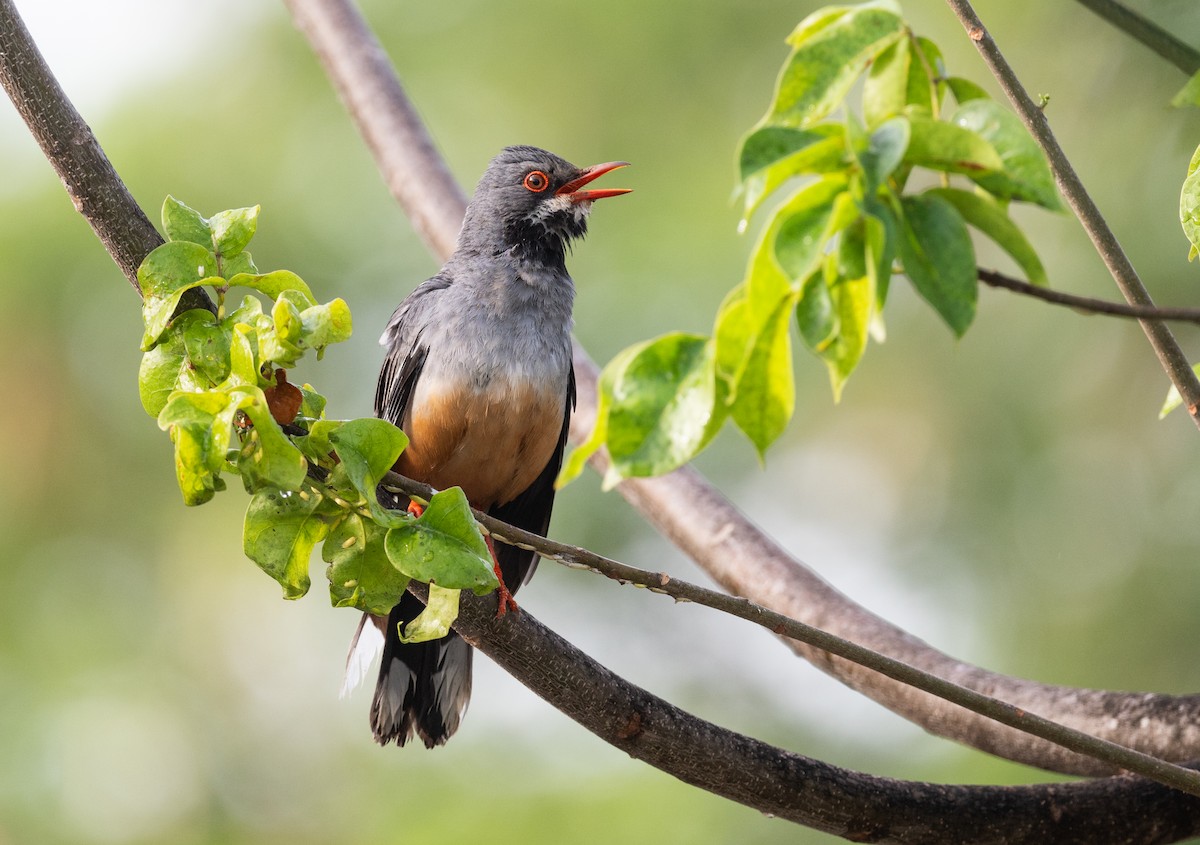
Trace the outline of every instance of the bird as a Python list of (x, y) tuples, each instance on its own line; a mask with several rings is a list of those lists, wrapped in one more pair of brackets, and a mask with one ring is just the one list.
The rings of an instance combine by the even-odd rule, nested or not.
[[(454, 251), (441, 269), (411, 292), (394, 311), (379, 342), (387, 350), (376, 385), (375, 414), (402, 428), (410, 440), (393, 469), (438, 489), (459, 486), (472, 506), (505, 522), (546, 536), (575, 397), (571, 341), (575, 287), (565, 263), (570, 244), (584, 237), (594, 201), (630, 192), (625, 188), (587, 188), (593, 180), (628, 163), (619, 160), (582, 168), (534, 146), (509, 146), (491, 159), (468, 205)], [(403, 644), (397, 631), (424, 610), (421, 601), (406, 591), (387, 617), (364, 614), (352, 643), (346, 667), (364, 666), (364, 653), (382, 647), (380, 667), (369, 718), (376, 743), (404, 745), (416, 736), (430, 749), (443, 744), (457, 731), (470, 697), (473, 649), (453, 630), (441, 640)], [(532, 552), (488, 539), (501, 586), (498, 615), (516, 607), (511, 595), (532, 576), (538, 557)], [(381, 502), (402, 509), (411, 505), (403, 495), (380, 487)]]

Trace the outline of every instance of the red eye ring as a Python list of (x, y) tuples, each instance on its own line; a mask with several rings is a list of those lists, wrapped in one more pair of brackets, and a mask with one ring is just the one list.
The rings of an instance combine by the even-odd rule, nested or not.
[(528, 190), (535, 193), (541, 193), (548, 189), (550, 182), (549, 177), (543, 171), (535, 170), (529, 173), (524, 177), (523, 186)]

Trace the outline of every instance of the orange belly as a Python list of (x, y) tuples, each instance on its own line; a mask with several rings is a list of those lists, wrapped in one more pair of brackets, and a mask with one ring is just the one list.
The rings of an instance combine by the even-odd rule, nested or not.
[(566, 394), (524, 381), (495, 381), (482, 391), (467, 391), (441, 383), (424, 381), (418, 384), (412, 407), (403, 427), (411, 441), (396, 463), (396, 471), (440, 489), (459, 485), (472, 505), (483, 510), (508, 503), (534, 483), (553, 455), (561, 433)]

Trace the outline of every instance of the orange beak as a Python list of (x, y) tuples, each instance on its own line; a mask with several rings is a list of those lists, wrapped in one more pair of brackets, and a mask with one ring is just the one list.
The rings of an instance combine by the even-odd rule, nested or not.
[(558, 196), (565, 196), (574, 203), (589, 201), (630, 193), (631, 189), (616, 188), (602, 189), (580, 190), (584, 186), (608, 172), (629, 165), (629, 162), (615, 161), (595, 165), (582, 169), (577, 177), (563, 185), (554, 193)]

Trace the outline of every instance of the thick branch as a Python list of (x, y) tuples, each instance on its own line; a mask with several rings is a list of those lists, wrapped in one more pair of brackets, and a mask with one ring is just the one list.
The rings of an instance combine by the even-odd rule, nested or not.
[(0, 84), (6, 91), (60, 178), (75, 207), (86, 219), (129, 281), (137, 290), (136, 271), (143, 257), (162, 242), (162, 238), (126, 189), (88, 126), (65, 95), (31, 38), (11, 0), (0, 0)]
[[(660, 478), (623, 481), (618, 490), (665, 536), (696, 561), (726, 590), (897, 660), (1086, 732), (1164, 759), (1180, 761), (1200, 758), (1200, 698), (1087, 690), (1042, 684), (993, 673), (954, 659), (866, 610), (834, 589), (768, 537), (689, 466)], [(819, 668), (929, 731), (1019, 762), (1074, 774), (1110, 774), (1111, 769), (1020, 732), (1007, 728), (816, 649), (792, 642), (791, 647)], [(594, 422), (597, 367), (577, 344), (575, 366), (580, 398), (572, 426), (572, 439), (577, 443), (588, 435)], [(302, 27), (328, 54), (377, 51), (375, 42), (360, 44), (366, 25), (317, 28), (309, 22)], [(298, 17), (343, 18), (354, 13), (345, 0), (290, 0), (291, 11)], [(462, 194), (442, 167), (427, 172), (419, 187), (440, 205)], [(384, 118), (375, 112), (354, 113), (363, 133), (377, 138), (383, 135), (373, 122)], [(341, 73), (394, 73), (390, 68), (348, 61), (338, 64)], [(349, 76), (337, 83), (339, 89), (382, 84)], [(407, 156), (404, 146), (390, 143), (388, 161)], [(406, 124), (405, 134), (426, 134), (423, 125)], [(445, 223), (447, 237), (460, 223)], [(327, 5), (339, 7), (335, 13), (320, 10)], [(400, 117), (417, 119), (411, 109)], [(409, 213), (422, 214), (423, 202)]]
[[(1200, 797), (1200, 774), (1074, 730), (1007, 703), (957, 685), (739, 597), (718, 593), (662, 573), (645, 571), (584, 549), (557, 542), (508, 524), (476, 509), (473, 516), (493, 538), (505, 543), (538, 552), (543, 557), (574, 568), (587, 569), (617, 581), (637, 585), (676, 599), (705, 606), (756, 624), (780, 636), (819, 649), (981, 715), (1093, 759)], [(427, 503), (435, 491), (428, 485), (389, 471), (381, 482), (385, 487)]]
[(663, 768), (683, 781), (767, 813), (857, 841), (903, 843), (1006, 843), (1069, 844), (1169, 842), (1200, 833), (1200, 800), (1128, 775), (1084, 783), (1010, 787), (942, 785), (901, 781), (852, 772), (776, 748), (694, 717), (619, 677), (537, 622), (528, 612), (495, 618), (496, 599), (464, 594), (455, 630), (540, 696), (599, 737), (633, 757)]
[[(1045, 114), (1032, 100), (967, 0), (947, 0), (1029, 131), (1047, 156), (1060, 190), (1081, 223), (1128, 303), (1141, 306), (1154, 306), (1152, 299), (1099, 209), (1089, 195), (1051, 130)], [(1184, 400), (1184, 404), (1196, 425), (1200, 428), (1200, 382), (1167, 325), (1159, 320), (1141, 320), (1141, 325), (1164, 369)]]
[(1200, 52), (1151, 21), (1115, 0), (1076, 0), (1082, 5), (1141, 43), (1190, 76), (1200, 70)]
[(990, 270), (978, 268), (978, 278), (989, 286), (1002, 288), (1050, 303), (1066, 306), (1083, 312), (1139, 319), (1151, 319), (1190, 322), (1200, 324), (1200, 309), (1193, 308), (1134, 305), (1080, 296), (1039, 286)]

